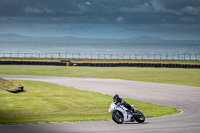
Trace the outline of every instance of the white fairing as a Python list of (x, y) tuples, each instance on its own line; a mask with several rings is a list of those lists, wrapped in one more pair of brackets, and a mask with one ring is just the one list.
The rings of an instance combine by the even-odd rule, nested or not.
[[(131, 119), (132, 115), (127, 113), (127, 111), (128, 109), (121, 105), (116, 105), (115, 103), (111, 103), (111, 104), (109, 108), (109, 112), (112, 114), (114, 110), (118, 110), (119, 111), (123, 114), (124, 118), (124, 121), (127, 122), (131, 121)], [(132, 105), (133, 109), (135, 106), (136, 105)]]
[(115, 109), (115, 104), (113, 103), (112, 102), (109, 108), (109, 112), (112, 114)]

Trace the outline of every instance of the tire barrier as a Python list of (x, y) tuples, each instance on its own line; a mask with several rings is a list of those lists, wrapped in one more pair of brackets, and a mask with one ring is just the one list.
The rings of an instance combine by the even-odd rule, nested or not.
[(55, 62), (44, 62), (40, 61), (42, 62), (38, 61), (0, 61), (0, 65), (48, 65), (61, 66), (65, 66), (66, 64), (67, 63)]
[(158, 67), (173, 68), (198, 68), (196, 69), (200, 68), (200, 63), (199, 65), (197, 64), (170, 64), (154, 63), (74, 63), (73, 65), (73, 62), (71, 66), (82, 66), (97, 67), (156, 67), (160, 68)]
[(63, 62), (52, 62), (36, 61), (0, 61), (0, 65), (45, 65), (62, 66), (81, 66), (98, 67), (155, 67), (174, 68), (189, 68), (200, 69), (200, 64), (177, 64), (155, 63), (77, 63), (67, 62), (69, 63)]

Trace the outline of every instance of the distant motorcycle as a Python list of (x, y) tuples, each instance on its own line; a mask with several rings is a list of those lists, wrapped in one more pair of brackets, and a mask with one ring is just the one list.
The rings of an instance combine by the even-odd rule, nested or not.
[[(122, 124), (124, 122), (133, 122), (137, 121), (139, 123), (143, 123), (145, 121), (145, 117), (142, 112), (141, 112), (137, 110), (134, 111), (136, 112), (130, 112), (132, 111), (128, 109), (122, 105), (114, 104), (116, 103), (111, 103), (110, 107), (109, 108), (109, 112), (110, 112), (112, 116), (112, 120), (117, 123), (120, 124)], [(132, 108), (136, 107), (134, 106), (136, 105), (131, 105)]]

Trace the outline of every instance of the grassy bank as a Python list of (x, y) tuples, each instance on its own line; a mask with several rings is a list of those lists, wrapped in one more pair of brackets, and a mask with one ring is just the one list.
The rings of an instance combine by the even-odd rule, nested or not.
[(55, 66), (33, 66), (13, 65), (0, 65), (0, 74), (7, 75), (30, 75), (51, 76), (61, 76), (72, 77), (93, 78), (106, 78), (121, 79), (130, 80), (143, 81), (161, 83), (175, 84), (179, 85), (194, 86), (200, 87), (200, 81), (199, 83), (200, 75), (200, 69), (192, 69), (170, 68), (149, 68), (127, 67), (77, 67)]
[(15, 93), (24, 92), (23, 88), (25, 88), (23, 86), (18, 83), (7, 80), (0, 78), (0, 90), (2, 90), (7, 91), (11, 93)]
[[(108, 120), (112, 118), (108, 112), (108, 108), (112, 100), (111, 96), (93, 92), (76, 89), (73, 88), (49, 83), (32, 81), (15, 81), (21, 84), (25, 87), (25, 92), (20, 93), (16, 94), (10, 93), (0, 88), (0, 99), (1, 103), (0, 110), (0, 124), (23, 123), (27, 123), (50, 122), (75, 121), (83, 121)], [(154, 117), (168, 115), (180, 112), (173, 108), (166, 107), (133, 100), (124, 99), (131, 104), (135, 104), (137, 109), (143, 112), (146, 117)], [(2, 86), (1, 81), (0, 86)]]
[[(167, 59), (163, 60), (150, 60), (152, 59), (147, 60), (143, 59), (144, 60), (140, 59), (76, 59), (72, 58), (74, 59), (68, 59), (72, 62), (77, 63), (128, 63), (126, 62), (131, 63), (168, 63), (185, 64), (200, 64), (200, 60), (170, 60), (172, 59), (166, 60)], [(60, 62), (61, 59), (57, 58), (27, 58), (29, 57), (25, 58), (4, 58), (0, 57), (0, 62), (1, 60), (12, 61), (41, 61), (56, 62)]]
[(14, 82), (11, 82), (11, 81), (0, 78), (0, 89), (6, 91), (13, 91), (17, 89), (19, 89), (17, 88), (22, 85), (19, 84)]

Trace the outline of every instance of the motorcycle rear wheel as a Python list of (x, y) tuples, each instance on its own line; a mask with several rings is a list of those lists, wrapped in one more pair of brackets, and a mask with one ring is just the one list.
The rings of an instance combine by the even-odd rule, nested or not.
[(115, 122), (119, 124), (122, 124), (124, 121), (123, 114), (121, 112), (117, 111), (113, 111), (112, 116), (112, 120)]

